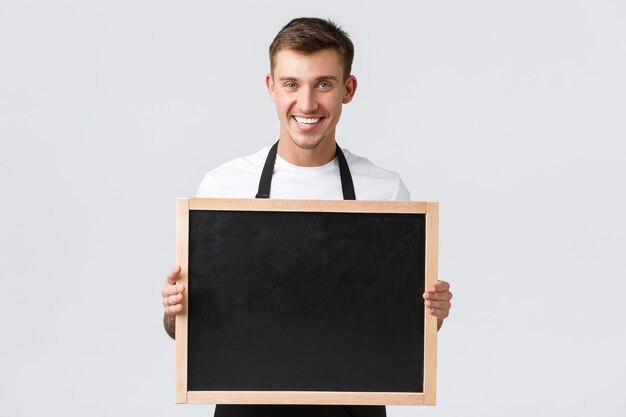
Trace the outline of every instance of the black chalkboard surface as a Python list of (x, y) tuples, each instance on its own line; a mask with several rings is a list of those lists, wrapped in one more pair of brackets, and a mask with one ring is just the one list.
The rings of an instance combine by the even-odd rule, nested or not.
[(434, 373), (433, 346), (427, 347), (427, 318), (421, 297), (427, 281), (427, 257), (433, 255), (427, 244), (427, 235), (431, 236), (436, 207), (433, 203), (387, 202), (184, 199), (179, 201), (178, 247), (186, 293), (186, 310), (177, 320), (177, 402), (331, 404), (360, 404), (429, 403), (425, 388), (434, 389), (427, 376)]

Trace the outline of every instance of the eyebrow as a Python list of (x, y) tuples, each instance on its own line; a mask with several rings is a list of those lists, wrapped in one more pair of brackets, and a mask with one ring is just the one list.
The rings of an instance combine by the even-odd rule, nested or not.
[[(332, 75), (324, 75), (316, 78), (315, 81), (318, 82), (327, 80), (334, 81), (338, 81), (338, 78)], [(294, 77), (286, 76), (285, 77), (281, 77), (280, 76), (279, 81), (298, 81), (298, 79)]]

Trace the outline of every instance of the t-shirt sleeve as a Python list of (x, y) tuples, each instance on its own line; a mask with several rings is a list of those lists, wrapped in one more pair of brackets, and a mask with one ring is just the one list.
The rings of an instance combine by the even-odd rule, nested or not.
[(204, 177), (200, 184), (196, 193), (196, 198), (213, 198), (218, 196), (218, 193), (216, 185), (211, 174), (207, 173)]
[(401, 178), (398, 177), (398, 188), (397, 186), (396, 194), (394, 200), (399, 201), (410, 201), (411, 197), (410, 198), (410, 193), (409, 191), (403, 182)]

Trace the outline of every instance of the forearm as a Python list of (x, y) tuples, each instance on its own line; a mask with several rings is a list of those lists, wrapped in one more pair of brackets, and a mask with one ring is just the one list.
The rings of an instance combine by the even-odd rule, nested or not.
[(175, 316), (164, 314), (163, 319), (164, 328), (167, 334), (173, 339), (175, 339), (175, 331), (176, 323)]

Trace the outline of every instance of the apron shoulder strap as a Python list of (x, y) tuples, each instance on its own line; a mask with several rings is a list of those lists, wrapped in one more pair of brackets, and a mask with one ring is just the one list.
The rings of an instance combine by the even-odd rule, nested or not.
[(270, 191), (271, 187), (271, 182), (276, 158), (278, 142), (276, 142), (270, 149), (264, 165), (259, 184), (258, 191), (255, 198), (269, 198)]
[(337, 144), (336, 148), (336, 152), (339, 165), (340, 172), (340, 176), (344, 200), (356, 200), (355, 192), (351, 174), (347, 161), (341, 148)]

